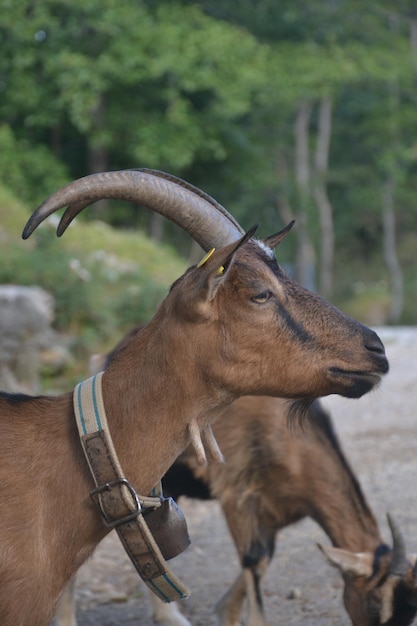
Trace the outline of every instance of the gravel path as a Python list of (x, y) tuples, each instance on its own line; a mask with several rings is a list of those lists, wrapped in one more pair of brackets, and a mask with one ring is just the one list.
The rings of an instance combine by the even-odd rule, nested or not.
[[(380, 524), (384, 538), (391, 542), (385, 518), (387, 510), (394, 515), (406, 535), (408, 552), (417, 552), (416, 514), (417, 504), (416, 406), (417, 402), (417, 328), (379, 328), (378, 332), (385, 343), (392, 370), (379, 390), (357, 401), (333, 397), (324, 401), (331, 412), (344, 449), (361, 483)], [(309, 519), (282, 531), (276, 554), (265, 583), (265, 605), (270, 626), (286, 625), (303, 626), (350, 626), (341, 601), (342, 584), (340, 575), (327, 564), (316, 546), (317, 542), (330, 543), (320, 528)], [(172, 568), (192, 590), (192, 596), (182, 603), (183, 612), (195, 626), (214, 626), (213, 606), (238, 573), (239, 565), (217, 502), (205, 503), (184, 499), (180, 503), (187, 520), (192, 541), (191, 547), (172, 562)], [(76, 594), (79, 626), (149, 626), (153, 624), (146, 590), (138, 578), (115, 536), (110, 535), (100, 546), (91, 560), (79, 571)]]

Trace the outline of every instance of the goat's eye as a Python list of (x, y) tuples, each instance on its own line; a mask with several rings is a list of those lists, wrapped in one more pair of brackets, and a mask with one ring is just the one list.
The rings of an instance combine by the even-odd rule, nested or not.
[(263, 304), (265, 303), (271, 298), (272, 294), (270, 291), (265, 291), (251, 298), (252, 301), (259, 304)]

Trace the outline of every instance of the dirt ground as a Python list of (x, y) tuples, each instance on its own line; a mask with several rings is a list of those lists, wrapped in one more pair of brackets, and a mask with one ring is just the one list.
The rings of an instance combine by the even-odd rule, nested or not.
[[(394, 516), (404, 532), (409, 553), (417, 553), (417, 453), (417, 328), (379, 328), (378, 332), (385, 343), (391, 366), (390, 373), (378, 390), (358, 401), (332, 397), (324, 401), (331, 412), (344, 449), (361, 483), (380, 524), (384, 538), (391, 543), (386, 521), (387, 511)], [(270, 626), (286, 625), (321, 626), (349, 626), (350, 622), (345, 613), (341, 601), (342, 583), (339, 573), (328, 565), (316, 546), (316, 542), (329, 543), (328, 539), (316, 524), (307, 519), (283, 531), (264, 586), (266, 611)], [(216, 502), (205, 503), (183, 499), (180, 504), (187, 520), (192, 543), (188, 550), (171, 562), (172, 569), (192, 591), (190, 598), (182, 602), (182, 610), (194, 626), (214, 626), (216, 622), (213, 612), (215, 603), (233, 581), (239, 570), (237, 558), (220, 510)], [(93, 557), (80, 571), (77, 581), (77, 614), (79, 626), (149, 626), (153, 624), (147, 593), (115, 536), (110, 535), (101, 545)]]

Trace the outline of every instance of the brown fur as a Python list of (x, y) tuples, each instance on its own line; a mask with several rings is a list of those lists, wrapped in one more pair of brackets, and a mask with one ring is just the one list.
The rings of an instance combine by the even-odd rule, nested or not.
[[(140, 493), (148, 493), (189, 442), (189, 425), (194, 419), (202, 429), (238, 396), (257, 393), (294, 397), (313, 397), (334, 393), (357, 397), (370, 390), (388, 369), (382, 345), (374, 332), (347, 317), (323, 300), (292, 282), (263, 248), (252, 240), (239, 247), (236, 243), (221, 248), (201, 267), (191, 268), (174, 286), (151, 321), (111, 362), (103, 377), (103, 397), (116, 449), (127, 477)], [(92, 483), (77, 437), (72, 404), (72, 393), (53, 398), (29, 398), (0, 396), (1, 433), (0, 530), (0, 623), (4, 626), (44, 626), (52, 619), (60, 594), (69, 580), (107, 532), (89, 495)], [(269, 294), (267, 301), (259, 300), (258, 294)]]

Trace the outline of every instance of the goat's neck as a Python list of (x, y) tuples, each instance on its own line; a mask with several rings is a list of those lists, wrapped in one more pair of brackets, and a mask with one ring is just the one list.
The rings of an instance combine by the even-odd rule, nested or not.
[[(186, 351), (173, 353), (166, 344), (160, 351), (152, 338), (140, 337), (133, 353), (126, 349), (114, 363), (109, 366), (103, 376), (103, 397), (110, 429), (121, 464), (127, 476), (142, 494), (149, 492), (189, 442), (189, 425), (194, 419), (201, 428), (209, 423), (219, 411), (233, 400), (224, 390), (216, 390), (203, 376), (199, 376), (198, 369)], [(134, 354), (135, 363), (131, 361)]]
[[(350, 468), (343, 463), (338, 456), (338, 451), (332, 449), (329, 459), (333, 458), (332, 467), (325, 468), (327, 476), (314, 476), (315, 485), (311, 484), (312, 511), (311, 516), (320, 524), (335, 546), (356, 552), (367, 551), (374, 551), (381, 541), (377, 523)], [(313, 478), (314, 470), (310, 465), (309, 472), (309, 481)]]

